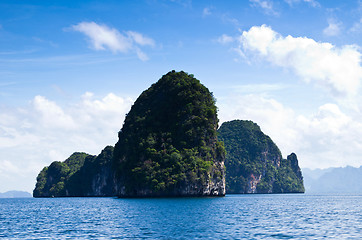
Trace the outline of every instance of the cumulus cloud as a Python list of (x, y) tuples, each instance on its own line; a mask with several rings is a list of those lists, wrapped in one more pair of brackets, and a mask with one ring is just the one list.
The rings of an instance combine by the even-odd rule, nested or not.
[(264, 25), (260, 26), (255, 26), (242, 33), (238, 40), (239, 44), (238, 50), (241, 56), (249, 58), (257, 57), (280, 67), (291, 70), (298, 76), (307, 83), (312, 82), (330, 91), (334, 96), (343, 97), (351, 97), (357, 94), (362, 78), (361, 55), (360, 48), (355, 45), (346, 45), (341, 47), (337, 47), (329, 43), (317, 42), (315, 40), (305, 37), (294, 37), (289, 35), (284, 37), (267, 26)]
[(334, 19), (328, 19), (328, 25), (323, 31), (323, 33), (327, 36), (335, 36), (339, 35), (341, 31), (340, 29), (342, 24)]
[(362, 164), (362, 160), (359, 153), (362, 151), (362, 141), (360, 137), (362, 133), (362, 124), (360, 123), (361, 113), (353, 117), (348, 115), (336, 104), (328, 103), (321, 106), (310, 115), (303, 115), (299, 114), (292, 109), (271, 98), (266, 97), (260, 94), (236, 94), (228, 98), (218, 101), (219, 113), (221, 122), (236, 119), (252, 120), (258, 124), (264, 133), (270, 136), (280, 149), (284, 157), (294, 151), (297, 154), (302, 167), (314, 168), (343, 167), (347, 165), (358, 167)]
[(96, 50), (109, 50), (115, 53), (121, 52), (122, 53), (126, 53), (130, 51), (136, 52), (138, 57), (143, 61), (148, 59), (147, 55), (140, 50), (138, 46), (149, 46), (154, 47), (155, 43), (153, 39), (149, 38), (140, 33), (133, 31), (128, 31), (123, 34), (118, 31), (117, 29), (108, 27), (107, 25), (98, 24), (94, 22), (81, 22), (71, 27), (72, 30), (80, 32), (86, 35), (89, 39), (92, 48)]
[(236, 94), (225, 99), (218, 101), (219, 115), (221, 122), (233, 120), (234, 119), (251, 120), (259, 124), (264, 132), (270, 136), (277, 144), (281, 149), (284, 154), (288, 154), (294, 151), (298, 151), (295, 148), (295, 142), (298, 142), (299, 136), (297, 131), (293, 128), (295, 119), (295, 114), (293, 110), (284, 106), (284, 105), (274, 99), (265, 97), (261, 94)]
[(42, 96), (36, 96), (33, 101), (34, 110), (38, 113), (39, 119), (44, 127), (50, 128), (54, 128), (73, 129), (77, 127), (72, 117), (64, 113), (64, 111), (58, 106), (57, 106), (55, 102), (50, 101), (44, 97)]
[(345, 113), (335, 104), (326, 104), (319, 107), (318, 111), (313, 115), (309, 117), (305, 116), (298, 116), (297, 121), (297, 127), (302, 133), (304, 138), (308, 144), (301, 145), (301, 150), (310, 161), (308, 165), (313, 168), (319, 167), (340, 166), (353, 165), (351, 166), (359, 167), (362, 163), (362, 162), (358, 153), (362, 150), (362, 142), (360, 138), (362, 131), (362, 125), (359, 120), (360, 116), (357, 118), (352, 118)]
[(266, 14), (271, 15), (278, 15), (280, 14), (276, 11), (275, 10), (273, 6), (273, 2), (269, 0), (249, 0), (249, 1), (253, 7), (258, 7), (262, 9)]
[(16, 189), (31, 191), (35, 185), (35, 179), (40, 170), (53, 161), (61, 161), (66, 159), (72, 153), (76, 151), (85, 152), (96, 155), (107, 145), (114, 145), (117, 140), (117, 134), (122, 126), (125, 115), (129, 110), (133, 102), (132, 99), (121, 97), (111, 93), (101, 98), (91, 93), (87, 92), (75, 102), (63, 106), (43, 96), (35, 96), (29, 105), (23, 108), (13, 109), (2, 109), (0, 116), (0, 149), (1, 153), (0, 160), (0, 182), (8, 182), (9, 186), (1, 186), (0, 192), (10, 190), (4, 188), (9, 187)]

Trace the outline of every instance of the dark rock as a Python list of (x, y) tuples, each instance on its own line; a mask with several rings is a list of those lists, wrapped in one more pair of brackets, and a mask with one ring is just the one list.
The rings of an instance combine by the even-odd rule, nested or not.
[(180, 196), (221, 196), (225, 195), (224, 174), (224, 148), (217, 140), (216, 131), (218, 122), (214, 98), (207, 88), (191, 75), (184, 72), (178, 72), (172, 71), (162, 77), (158, 82), (142, 93), (136, 101), (127, 115), (122, 129), (119, 133), (119, 140), (115, 147), (114, 165), (117, 173), (117, 195), (123, 197), (139, 197)]

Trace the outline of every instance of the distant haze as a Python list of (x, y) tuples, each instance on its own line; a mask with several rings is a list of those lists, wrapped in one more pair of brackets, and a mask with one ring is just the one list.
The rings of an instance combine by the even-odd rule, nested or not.
[(33, 196), (29, 193), (24, 191), (18, 191), (12, 190), (14, 191), (8, 191), (4, 193), (0, 193), (0, 198), (28, 198)]
[(309, 170), (311, 169), (302, 169), (303, 174), (304, 178), (304, 182), (306, 193), (362, 193), (362, 167), (358, 168), (354, 168), (349, 166), (344, 168), (331, 168), (320, 170), (322, 169)]

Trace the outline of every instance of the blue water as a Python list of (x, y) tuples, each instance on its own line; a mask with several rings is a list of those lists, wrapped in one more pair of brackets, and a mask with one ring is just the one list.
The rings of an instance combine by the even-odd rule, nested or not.
[(37, 239), (41, 238), (58, 239), (90, 238), (99, 239), (141, 239), (145, 238), (154, 239), (324, 239), (362, 239), (362, 195), (317, 195), (289, 194), (287, 195), (230, 195), (220, 198), (142, 199), (92, 198), (0, 199), (0, 238), (29, 239)]

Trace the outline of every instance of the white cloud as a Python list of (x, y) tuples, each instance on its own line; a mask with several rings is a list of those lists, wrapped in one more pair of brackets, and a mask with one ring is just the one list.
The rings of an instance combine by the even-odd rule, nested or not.
[(148, 56), (138, 48), (136, 48), (136, 53), (139, 59), (143, 61), (145, 61), (149, 60)]
[(140, 33), (132, 31), (129, 31), (122, 35), (118, 30), (114, 28), (110, 28), (105, 25), (101, 25), (94, 22), (83, 22), (72, 26), (71, 29), (82, 33), (86, 35), (89, 39), (91, 43), (91, 47), (96, 50), (109, 50), (115, 53), (121, 52), (126, 53), (130, 51), (135, 51), (141, 60), (147, 60), (146, 54), (141, 51), (138, 46), (149, 46), (154, 47), (155, 43), (153, 39), (144, 36)]
[(270, 136), (280, 149), (285, 157), (293, 151), (297, 154), (302, 167), (315, 168), (342, 167), (348, 165), (358, 167), (362, 165), (362, 160), (359, 155), (362, 150), (362, 124), (359, 122), (362, 116), (360, 113), (352, 117), (343, 112), (338, 105), (329, 103), (321, 106), (311, 116), (297, 114), (295, 111), (287, 107), (274, 99), (258, 94), (254, 94), (242, 95), (238, 94), (222, 100), (218, 100), (219, 114), (221, 122), (237, 119), (251, 120), (257, 123), (261, 128), (264, 133)]
[(299, 4), (297, 3), (304, 2), (308, 3), (313, 7), (320, 7), (320, 3), (318, 1), (312, 0), (285, 0), (285, 2), (289, 4), (291, 6), (295, 5), (293, 4)]
[(334, 19), (328, 19), (328, 25), (323, 31), (323, 33), (327, 36), (336, 36), (340, 34), (341, 30), (341, 28), (340, 30), (342, 24)]
[(263, 25), (261, 26), (255, 26), (242, 33), (238, 40), (239, 44), (238, 50), (243, 57), (258, 57), (280, 67), (291, 70), (305, 82), (312, 82), (322, 87), (327, 89), (335, 96), (351, 97), (357, 94), (362, 78), (361, 55), (360, 48), (355, 45), (347, 45), (340, 47), (336, 47), (329, 43), (322, 43), (306, 37), (294, 37), (290, 36), (284, 37), (267, 26)]
[(304, 138), (308, 141), (308, 145), (302, 145), (301, 151), (303, 151), (306, 157), (310, 158), (310, 162), (308, 165), (313, 168), (319, 167), (342, 166), (351, 165), (357, 167), (362, 166), (362, 162), (358, 153), (362, 151), (362, 142), (360, 137), (362, 133), (362, 124), (359, 122), (360, 116), (353, 118), (343, 113), (337, 105), (333, 104), (325, 104), (318, 109), (317, 113), (310, 117), (300, 116), (297, 119), (297, 126), (300, 130)]
[(220, 122), (229, 121), (234, 119), (251, 120), (255, 122), (261, 126), (262, 130), (271, 137), (281, 149), (284, 154), (289, 154), (293, 151), (298, 151), (295, 148), (295, 142), (298, 142), (298, 133), (294, 128), (295, 114), (293, 110), (284, 106), (274, 99), (265, 97), (259, 94), (244, 94), (242, 95), (234, 95), (224, 100), (219, 100), (218, 102)]
[(154, 47), (155, 45), (155, 43), (153, 39), (146, 37), (141, 34), (137, 32), (132, 31), (128, 31), (127, 34), (134, 42), (142, 46), (150, 46)]
[(272, 84), (265, 83), (261, 84), (247, 84), (234, 86), (232, 87), (235, 92), (242, 93), (247, 93), (267, 93), (275, 91), (279, 91), (287, 88), (289, 86), (282, 84)]
[(234, 41), (234, 38), (225, 34), (224, 34), (218, 38), (217, 41), (222, 44), (226, 44), (230, 43)]
[(7, 185), (0, 186), (0, 192), (13, 189), (17, 189), (31, 191), (35, 185), (35, 179), (40, 170), (53, 161), (65, 160), (72, 153), (76, 151), (86, 152), (94, 155), (99, 153), (106, 145), (114, 145), (117, 140), (117, 133), (121, 129), (125, 115), (129, 110), (133, 101), (128, 98), (124, 98), (111, 93), (101, 98), (95, 96), (91, 93), (85, 93), (78, 102), (62, 106), (50, 100), (43, 96), (35, 96), (27, 108), (19, 109), (2, 109), (0, 116), (0, 149), (1, 153), (0, 160), (0, 182), (8, 182)]
[(36, 96), (33, 101), (34, 109), (38, 114), (39, 118), (41, 121), (44, 127), (52, 128), (56, 128), (73, 129), (77, 127), (72, 117), (64, 113), (62, 109), (53, 102), (46, 99), (45, 97), (41, 96)]
[(253, 7), (258, 7), (262, 8), (265, 13), (269, 15), (279, 15), (277, 11), (275, 11), (273, 6), (273, 2), (269, 0), (249, 0), (249, 1)]

